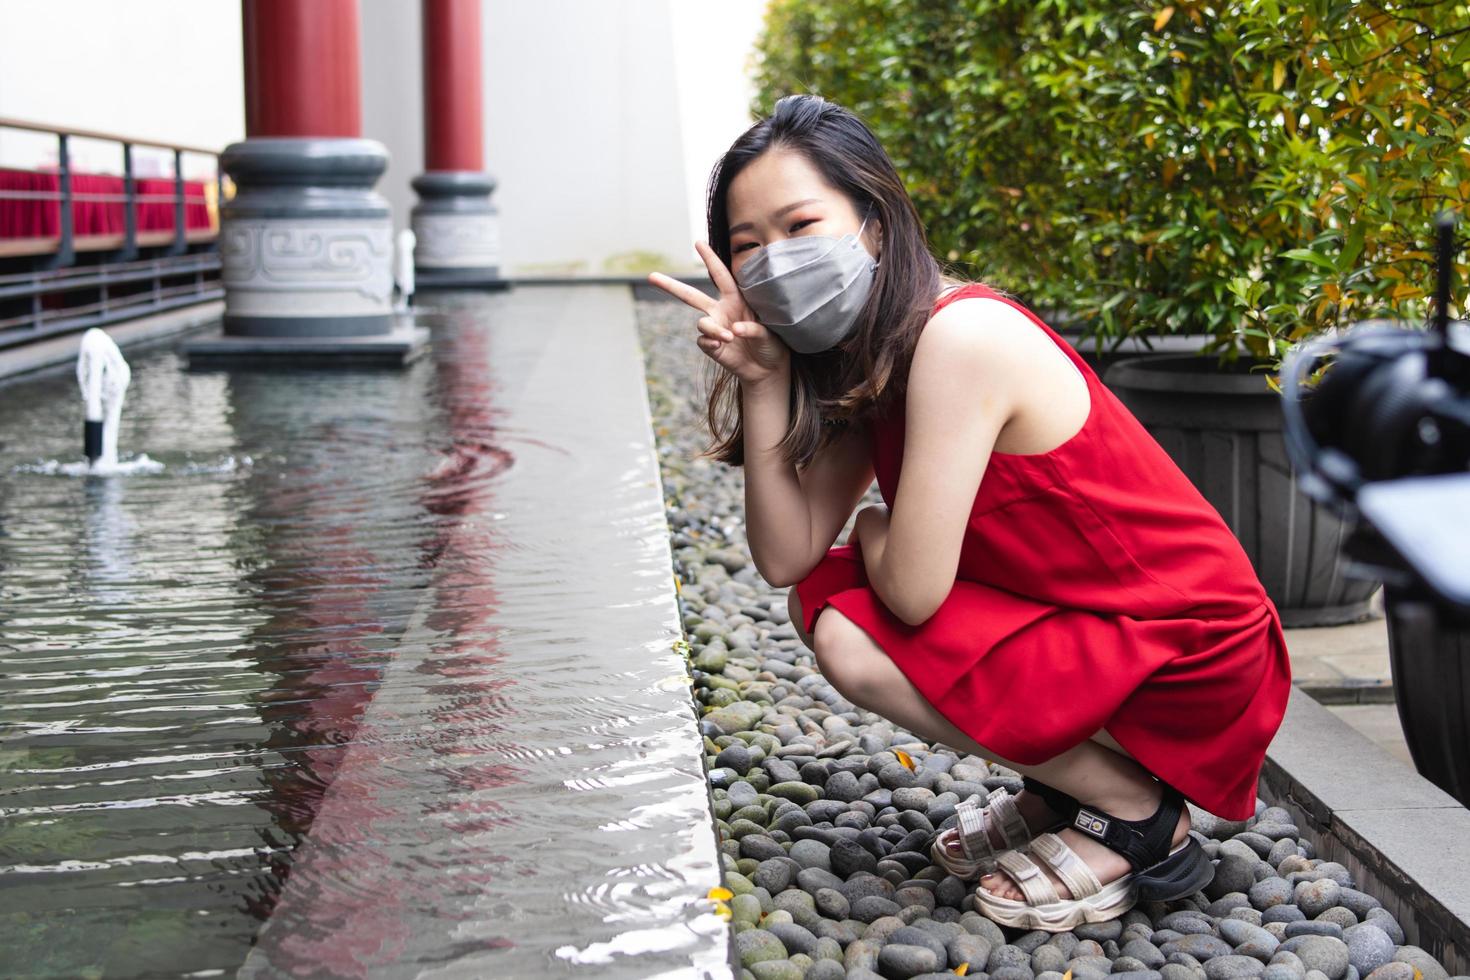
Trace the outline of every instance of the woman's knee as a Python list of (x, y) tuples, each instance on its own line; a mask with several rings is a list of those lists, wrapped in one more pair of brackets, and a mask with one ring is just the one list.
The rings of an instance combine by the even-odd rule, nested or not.
[(804, 617), (796, 587), (788, 589), (788, 601), (787, 606), (791, 624), (801, 640), (809, 649), (814, 649), (814, 637), (803, 629)]
[(850, 700), (861, 703), (871, 703), (873, 690), (880, 685), (879, 672), (863, 648), (864, 641), (871, 643), (866, 633), (841, 614), (829, 609), (826, 615), (819, 616), (812, 631), (812, 644), (818, 668), (826, 679), (841, 693)]

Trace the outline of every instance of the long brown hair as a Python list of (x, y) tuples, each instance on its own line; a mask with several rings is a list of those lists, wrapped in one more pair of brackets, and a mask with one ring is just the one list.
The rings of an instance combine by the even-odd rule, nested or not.
[[(708, 242), (728, 268), (731, 260), (727, 195), (733, 179), (762, 153), (778, 147), (801, 152), (830, 184), (842, 191), (861, 214), (871, 208), (881, 223), (882, 247), (873, 285), (850, 336), (832, 349), (812, 354), (791, 353), (790, 424), (778, 448), (786, 459), (799, 467), (807, 464), (851, 424), (869, 424), (875, 416), (887, 414), (895, 399), (903, 399), (912, 354), (947, 270), (933, 255), (916, 210), (891, 160), (867, 125), (850, 111), (817, 95), (799, 94), (781, 97), (771, 114), (746, 130), (715, 165), (709, 180), (707, 202)], [(743, 418), (738, 379), (709, 359), (707, 421), (715, 442), (702, 454), (732, 465), (743, 465)]]

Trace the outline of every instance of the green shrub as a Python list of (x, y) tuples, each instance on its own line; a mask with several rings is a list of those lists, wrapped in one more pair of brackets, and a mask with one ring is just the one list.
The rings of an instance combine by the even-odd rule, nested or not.
[[(1161, 5), (1090, 0), (771, 0), (757, 56), (755, 113), (763, 115), (787, 92), (813, 91), (854, 110), (875, 130), (907, 181), (937, 254), (962, 272), (995, 283), (1070, 319), (1101, 348), (1135, 333), (1207, 334), (1201, 347), (1228, 360), (1246, 352), (1278, 363), (1288, 344), (1321, 330), (1371, 316), (1421, 319), (1432, 291), (1432, 216), (1443, 207), (1466, 212), (1470, 194), (1470, 4), (1453, 0), (1229, 0)], [(1462, 254), (1460, 282), (1470, 273)]]

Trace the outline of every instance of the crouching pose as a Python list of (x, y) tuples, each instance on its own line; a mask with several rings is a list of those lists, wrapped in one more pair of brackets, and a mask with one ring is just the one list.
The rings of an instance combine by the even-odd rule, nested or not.
[[(1291, 675), (1278, 613), (1224, 520), (1070, 345), (1022, 303), (997, 289), (944, 275), (892, 162), (867, 127), (849, 111), (815, 96), (788, 96), (733, 144), (710, 176), (707, 243), (696, 244), (719, 293), (716, 298), (656, 272), (649, 280), (699, 310), (696, 344), (719, 368), (709, 395), (715, 458), (744, 468), (748, 541), (756, 568), (773, 585), (790, 587), (790, 611), (824, 675), (848, 699), (926, 738), (1000, 762), (1024, 775), (1024, 789), (960, 803), (956, 824), (935, 834), (930, 852), (950, 873), (977, 881), (977, 909), (1003, 925), (1056, 931), (1120, 916), (1140, 900), (1167, 900), (1194, 893), (1210, 881), (1213, 866), (1190, 830), (1186, 800), (1228, 820), (1252, 817), (1263, 756), (1284, 715)], [(875, 477), (885, 505), (860, 509), (845, 545), (833, 545)]]

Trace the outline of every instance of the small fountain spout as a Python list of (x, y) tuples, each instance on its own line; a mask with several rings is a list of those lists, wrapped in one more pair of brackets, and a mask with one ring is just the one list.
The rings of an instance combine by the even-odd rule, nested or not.
[(77, 376), (85, 407), (84, 436), (84, 450), (90, 469), (116, 466), (118, 431), (125, 392), (130, 382), (130, 369), (115, 341), (103, 330), (91, 327), (83, 336), (77, 364)]
[(411, 306), (415, 289), (415, 260), (416, 234), (410, 229), (406, 228), (399, 231), (396, 241), (396, 260), (395, 277), (398, 294), (397, 311), (403, 313)]

